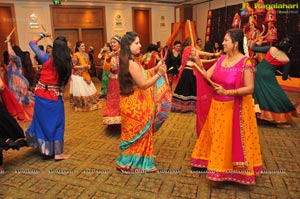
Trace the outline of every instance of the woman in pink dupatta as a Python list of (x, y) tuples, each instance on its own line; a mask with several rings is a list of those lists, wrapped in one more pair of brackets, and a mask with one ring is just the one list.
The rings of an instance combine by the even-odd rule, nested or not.
[[(207, 92), (197, 85), (199, 91), (198, 94), (198, 107), (197, 114), (202, 115), (197, 118), (197, 129), (200, 133), (192, 154), (191, 165), (198, 168), (207, 168), (207, 179), (215, 181), (231, 181), (243, 184), (255, 184), (255, 176), (262, 172), (262, 163), (258, 132), (252, 96), (254, 85), (253, 71), (251, 62), (244, 56), (243, 43), (243, 32), (239, 29), (229, 29), (225, 35), (223, 43), (225, 56), (221, 56), (217, 63), (213, 66), (204, 74), (208, 77), (212, 79), (214, 90), (208, 88), (203, 79), (199, 79), (198, 83), (202, 83), (201, 86), (205, 88)], [(194, 51), (195, 62), (202, 67), (202, 63)], [(210, 106), (208, 105), (210, 101), (209, 93), (212, 97)], [(205, 107), (200, 103), (204, 101)]]

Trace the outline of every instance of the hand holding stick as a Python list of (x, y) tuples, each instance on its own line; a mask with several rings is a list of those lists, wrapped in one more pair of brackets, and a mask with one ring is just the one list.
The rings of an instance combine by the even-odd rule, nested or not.
[(53, 42), (53, 40), (51, 34), (47, 32), (46, 28), (42, 25), (41, 26), (42, 28), (46, 37), (49, 37), (52, 42)]
[(191, 24), (190, 20), (187, 20), (188, 25), (190, 34), (191, 42), (191, 46), (194, 47), (194, 40), (192, 30)]
[(6, 38), (6, 40), (4, 42), (6, 43), (10, 41), (11, 37), (11, 36), (14, 32), (15, 30), (15, 26), (13, 29)]
[(194, 66), (201, 74), (204, 79), (208, 82), (211, 87), (215, 88), (216, 83), (211, 80), (207, 75), (205, 70), (201, 67), (199, 66), (195, 63)]

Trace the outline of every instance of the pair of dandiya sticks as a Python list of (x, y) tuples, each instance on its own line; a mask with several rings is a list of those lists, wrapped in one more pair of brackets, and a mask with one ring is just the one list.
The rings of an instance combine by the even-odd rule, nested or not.
[[(11, 37), (11, 36), (14, 32), (16, 28), (14, 27), (7, 37), (6, 38), (7, 38)], [(48, 32), (47, 31), (43, 25), (41, 25), (42, 28), (44, 32)], [(6, 39), (5, 40), (4, 42), (6, 43), (9, 41)], [(51, 37), (50, 39), (52, 40)]]
[[(203, 67), (198, 66), (195, 62), (194, 64), (194, 67), (198, 70), (204, 79), (208, 82), (210, 86), (214, 88), (215, 83), (207, 76), (206, 72), (203, 68)], [(189, 29), (190, 36), (192, 45), (193, 47), (195, 46), (194, 43), (193, 33), (192, 31), (191, 24), (190, 20), (187, 20), (188, 25)]]

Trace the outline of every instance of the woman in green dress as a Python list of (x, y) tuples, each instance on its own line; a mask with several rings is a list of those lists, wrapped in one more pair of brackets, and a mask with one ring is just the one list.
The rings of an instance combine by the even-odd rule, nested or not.
[(288, 56), (291, 50), (291, 42), (289, 38), (283, 38), (277, 46), (258, 46), (262, 44), (259, 40), (252, 48), (252, 51), (266, 53), (265, 57), (256, 67), (255, 83), (253, 96), (255, 101), (255, 103), (259, 105), (260, 111), (257, 115), (258, 119), (266, 120), (277, 124), (278, 127), (290, 127), (289, 121), (293, 120), (292, 119), (292, 113), (295, 109), (289, 98), (287, 96), (278, 83), (275, 75), (276, 71), (283, 67), (283, 80), (288, 79), (289, 66), (290, 60)]

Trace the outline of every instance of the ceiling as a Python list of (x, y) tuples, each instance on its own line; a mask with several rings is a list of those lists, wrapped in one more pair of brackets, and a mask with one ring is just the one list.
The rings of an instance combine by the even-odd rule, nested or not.
[[(179, 5), (188, 4), (196, 4), (210, 1), (208, 0), (121, 0), (125, 2), (129, 1), (127, 2), (131, 2), (138, 3), (136, 2), (150, 3), (167, 4)], [(119, 2), (121, 1), (115, 0), (111, 0), (109, 1)]]
[(159, 4), (169, 4), (177, 6), (178, 5), (191, 4), (193, 5), (210, 1), (214, 1), (212, 0), (61, 0), (62, 4), (64, 2), (70, 2), (68, 3), (77, 2), (95, 3), (107, 3), (111, 2), (120, 3), (142, 3)]
[[(118, 3), (139, 3), (158, 4), (165, 4), (177, 6), (180, 5), (188, 4), (192, 4), (193, 5), (211, 1), (214, 1), (212, 0), (61, 0), (61, 4), (64, 4), (64, 2), (73, 3), (77, 2), (90, 3), (107, 3), (111, 2)], [(28, 2), (32, 1), (33, 2), (37, 2), (35, 1), (42, 2), (53, 2), (53, 0), (28, 0)], [(25, 1), (23, 0), (14, 0), (14, 2), (19, 1)], [(9, 0), (7, 1), (11, 1), (13, 0)]]

